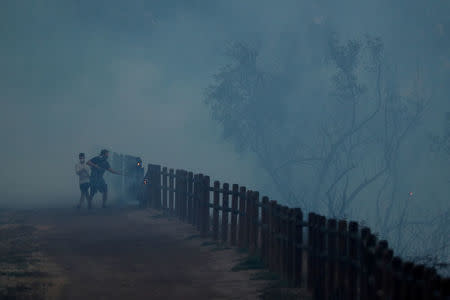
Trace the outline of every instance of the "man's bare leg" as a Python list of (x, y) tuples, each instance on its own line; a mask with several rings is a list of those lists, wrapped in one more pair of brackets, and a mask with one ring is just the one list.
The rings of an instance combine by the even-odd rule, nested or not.
[(80, 197), (80, 201), (78, 206), (77, 207), (77, 208), (81, 208), (84, 202), (84, 200), (86, 197), (86, 193), (82, 192)]
[(105, 191), (102, 195), (103, 199), (102, 208), (105, 208), (106, 207), (107, 195), (107, 191)]
[(91, 209), (92, 207), (92, 205), (93, 195), (91, 195), (87, 197), (88, 205), (88, 209)]
[(77, 206), (78, 209), (82, 207), (81, 206), (83, 199), (83, 192), (81, 192), (80, 201), (79, 199), (79, 204)]

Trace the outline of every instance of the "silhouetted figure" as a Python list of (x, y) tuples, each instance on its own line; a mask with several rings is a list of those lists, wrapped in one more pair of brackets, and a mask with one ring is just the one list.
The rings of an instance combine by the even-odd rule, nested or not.
[(91, 167), (90, 186), (90, 196), (88, 199), (88, 207), (91, 208), (92, 206), (92, 202), (93, 198), (98, 190), (103, 195), (102, 207), (105, 208), (107, 199), (107, 185), (103, 177), (106, 170), (114, 174), (123, 175), (119, 172), (111, 169), (110, 165), (108, 161), (109, 151), (104, 149), (100, 152), (100, 155), (91, 159), (86, 163)]
[(79, 204), (78, 204), (77, 208), (81, 208), (84, 202), (84, 199), (89, 199), (89, 193), (88, 195), (90, 184), (90, 178), (89, 180), (90, 175), (90, 171), (88, 166), (85, 162), (85, 154), (83, 153), (79, 153), (79, 163), (76, 164), (75, 167), (76, 174), (79, 176), (79, 185), (81, 193), (80, 200)]

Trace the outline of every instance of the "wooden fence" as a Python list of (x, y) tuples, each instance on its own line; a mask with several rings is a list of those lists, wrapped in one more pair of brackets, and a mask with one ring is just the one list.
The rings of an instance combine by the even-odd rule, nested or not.
[(317, 300), (326, 299), (369, 299), (420, 300), (449, 299), (450, 280), (438, 275), (435, 269), (411, 263), (395, 256), (385, 239), (379, 241), (367, 226), (361, 228), (357, 222), (349, 222), (345, 220), (327, 219), (323, 216), (310, 212), (306, 218), (300, 208), (289, 208), (242, 186), (214, 181), (212, 185), (209, 175), (197, 174), (183, 170), (175, 170), (150, 164), (144, 182), (144, 206), (163, 210), (196, 227), (202, 237), (210, 237), (220, 243), (248, 249), (251, 255), (259, 256), (270, 271), (276, 273), (292, 287), (307, 287)]

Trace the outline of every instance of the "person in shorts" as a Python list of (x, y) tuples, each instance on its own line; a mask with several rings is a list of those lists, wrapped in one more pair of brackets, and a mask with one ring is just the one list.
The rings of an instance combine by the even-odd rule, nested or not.
[(110, 165), (108, 161), (109, 151), (105, 149), (101, 151), (100, 155), (91, 159), (86, 163), (91, 167), (90, 186), (90, 196), (88, 199), (88, 207), (91, 208), (94, 195), (99, 192), (103, 195), (102, 207), (105, 208), (107, 199), (108, 189), (107, 185), (103, 177), (106, 170), (114, 174), (123, 175), (119, 172), (111, 169)]
[(80, 162), (75, 165), (75, 171), (79, 178), (79, 185), (81, 193), (80, 201), (77, 207), (77, 208), (81, 208), (83, 204), (85, 199), (89, 199), (89, 195), (90, 177), (90, 170), (88, 166), (85, 161), (85, 154), (83, 153), (79, 153), (79, 161)]

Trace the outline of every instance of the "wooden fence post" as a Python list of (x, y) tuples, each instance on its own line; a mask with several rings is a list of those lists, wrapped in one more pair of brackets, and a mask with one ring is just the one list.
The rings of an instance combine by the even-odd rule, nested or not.
[(358, 280), (357, 271), (358, 246), (359, 236), (358, 237), (359, 230), (358, 223), (353, 221), (349, 223), (349, 254), (349, 300), (357, 300), (358, 293), (357, 284), (357, 278)]
[(287, 262), (288, 255), (287, 254), (287, 242), (288, 237), (287, 233), (288, 219), (288, 212), (289, 208), (286, 206), (282, 206), (281, 209), (281, 219), (280, 217), (281, 225), (280, 231), (281, 233), (281, 258), (280, 262), (281, 266), (281, 274), (283, 279), (287, 281), (287, 271), (288, 267)]
[(150, 207), (157, 209), (161, 209), (161, 167), (160, 165), (148, 164), (148, 168), (147, 173), (149, 176), (150, 182), (149, 199), (150, 203)]
[(368, 295), (367, 299), (372, 300), (373, 298), (373, 300), (377, 299), (377, 294), (375, 283), (375, 248), (377, 240), (375, 235), (374, 234), (370, 234), (368, 238), (366, 248), (367, 246), (366, 258), (366, 262), (365, 262), (367, 270), (368, 291), (367, 294)]
[(245, 213), (246, 217), (246, 236), (247, 240), (246, 243), (247, 247), (250, 251), (251, 253), (251, 248), (253, 244), (252, 237), (253, 239), (253, 233), (252, 228), (253, 230), (252, 221), (253, 223), (252, 216), (252, 201), (251, 199), (252, 195), (252, 191), (248, 190), (247, 189), (246, 198), (246, 209)]
[(188, 220), (190, 224), (193, 224), (193, 183), (194, 179), (193, 172), (188, 172), (187, 181), (187, 204), (188, 216)]
[[(151, 189), (152, 191), (151, 185), (152, 185), (151, 181), (150, 181), (152, 177), (150, 171), (150, 165), (149, 165), (146, 173), (145, 176), (144, 182), (142, 199), (140, 207), (143, 208), (148, 208), (151, 200)], [(123, 189), (123, 184), (122, 187)]]
[(156, 203), (156, 209), (161, 209), (161, 185), (162, 187), (161, 180), (161, 166), (159, 165), (155, 165), (155, 177), (156, 181), (155, 183), (156, 185), (154, 191), (154, 199), (156, 200), (155, 205)]
[(202, 218), (201, 216), (202, 222), (202, 230), (201, 232), (203, 237), (209, 236), (208, 235), (209, 231), (210, 217), (210, 177), (208, 176), (204, 176), (203, 178), (202, 193), (203, 197), (202, 198)]
[(199, 174), (195, 174), (193, 180), (194, 178), (193, 185), (192, 204), (192, 225), (195, 227), (197, 227), (198, 219), (198, 211), (199, 191)]
[(434, 291), (438, 290), (438, 285), (436, 285), (437, 280), (436, 280), (438, 276), (437, 275), (436, 269), (432, 268), (426, 268), (425, 271), (426, 291), (425, 289), (425, 299), (435, 300), (439, 298), (437, 298), (437, 293)]
[(229, 207), (228, 203), (229, 197), (229, 186), (228, 182), (223, 184), (222, 205), (222, 224), (221, 239), (224, 244), (227, 242), (228, 238), (228, 217)]
[(432, 300), (439, 299), (450, 299), (450, 279), (449, 277), (442, 279), (444, 285), (444, 289), (440, 292), (437, 284), (440, 280), (439, 276), (435, 268), (429, 267), (424, 266), (423, 276), (422, 278), (423, 296), (422, 294), (423, 299), (428, 299)]
[(308, 214), (308, 248), (307, 281), (307, 286), (309, 290), (314, 290), (315, 284), (315, 271), (316, 273), (315, 257), (317, 249), (316, 250), (315, 239), (316, 215), (312, 212)]
[(185, 172), (184, 170), (180, 170), (179, 173), (179, 186), (177, 186), (177, 189), (179, 189), (179, 214), (179, 219), (182, 221), (184, 221), (185, 212), (184, 210), (185, 198), (186, 192), (185, 194), (186, 180)]
[(198, 219), (198, 211), (199, 191), (199, 174), (194, 174), (193, 179), (193, 185), (192, 204), (192, 208), (193, 206), (192, 212), (192, 216), (193, 224), (192, 224), (195, 228), (197, 227)]
[(259, 192), (256, 191), (252, 193), (252, 212), (253, 240), (253, 246), (250, 248), (253, 249), (253, 255), (260, 255), (259, 241), (260, 235), (260, 228), (259, 223), (260, 225), (259, 204)]
[(360, 272), (360, 283), (359, 281), (360, 287), (360, 299), (366, 299), (369, 297), (368, 294), (368, 276), (369, 276), (367, 267), (368, 261), (368, 248), (367, 246), (371, 232), (369, 228), (365, 227), (361, 229), (361, 238), (359, 246), (360, 248), (360, 267), (361, 265)]
[(387, 248), (388, 246), (386, 240), (382, 240), (377, 243), (377, 245), (375, 249), (375, 266), (374, 279), (375, 290), (377, 294), (378, 297), (381, 297), (382, 267), (382, 259), (384, 252)]
[(284, 242), (285, 242), (284, 238), (285, 238), (284, 232), (285, 210), (285, 206), (281, 205), (280, 204), (278, 214), (279, 212), (278, 225), (279, 249), (279, 253), (278, 260), (280, 277), (284, 280), (285, 280), (285, 265), (284, 261), (285, 257), (284, 253), (285, 247)]
[(242, 186), (241, 188), (240, 186), (239, 197), (239, 225), (238, 223), (239, 228), (238, 237), (239, 235), (238, 242), (238, 246), (241, 248), (247, 248), (248, 246), (246, 242), (247, 240), (246, 233), (246, 213), (245, 215), (246, 210), (245, 208), (246, 200), (245, 195), (246, 197), (246, 188)]
[(183, 207), (183, 221), (189, 223), (188, 214), (188, 201), (189, 197), (188, 190), (188, 171), (184, 170), (183, 173)]
[(215, 180), (214, 185), (214, 191), (213, 198), (214, 203), (213, 214), (213, 238), (216, 242), (217, 241), (219, 237), (219, 213), (220, 193), (220, 182)]
[(172, 215), (174, 211), (174, 171), (175, 170), (171, 169), (169, 171), (169, 210)]
[(386, 298), (392, 298), (392, 294), (393, 286), (392, 288), (393, 278), (392, 262), (393, 256), (393, 251), (392, 249), (388, 249), (385, 253), (384, 257), (383, 258), (384, 269), (383, 278), (383, 287), (384, 293)]
[(294, 277), (295, 287), (302, 287), (303, 271), (303, 214), (300, 208), (294, 208), (295, 219), (294, 246)]
[(180, 208), (179, 210), (180, 204), (179, 206), (180, 198), (180, 171), (178, 168), (175, 172), (175, 215), (178, 219), (180, 216)]
[(271, 257), (270, 259), (271, 271), (276, 273), (277, 271), (277, 260), (278, 256), (277, 251), (277, 246), (278, 240), (276, 228), (276, 210), (277, 202), (274, 200), (270, 200), (270, 211), (271, 215), (270, 216), (271, 246)]
[(276, 243), (277, 241), (275, 231), (275, 209), (276, 201), (272, 200), (270, 201), (269, 202), (269, 209), (268, 213), (269, 213), (268, 217), (269, 219), (268, 223), (269, 237), (269, 269), (271, 272), (275, 272), (276, 265), (275, 261), (276, 257)]
[(145, 203), (144, 207), (149, 208), (153, 208), (153, 200), (152, 202), (153, 195), (153, 191), (155, 183), (154, 182), (153, 183), (154, 179), (152, 164), (148, 164), (147, 171), (147, 175), (149, 179), (149, 183), (147, 186), (147, 191), (146, 196), (144, 201)]
[[(375, 284), (378, 295), (381, 298), (387, 298), (390, 292), (389, 289), (389, 283), (386, 278), (389, 276), (390, 268), (390, 261), (388, 262), (385, 260), (389, 257), (389, 253), (393, 251), (388, 248), (388, 241), (383, 240), (378, 243), (378, 247), (375, 254), (376, 256), (376, 265)], [(390, 258), (392, 258), (391, 254)]]
[(413, 277), (415, 289), (414, 290), (414, 296), (413, 300), (430, 300), (424, 297), (425, 287), (424, 277), (425, 267), (424, 265), (415, 265), (413, 269)]
[[(402, 276), (401, 272), (402, 268), (402, 260), (398, 257), (394, 257), (392, 260), (392, 264), (391, 264), (393, 272), (393, 278), (392, 287), (393, 285), (392, 294), (392, 298), (390, 299), (401, 299), (402, 289)], [(363, 299), (362, 296), (361, 299)]]
[(180, 169), (178, 174), (179, 180), (177, 177), (177, 184), (179, 181), (179, 186), (176, 187), (177, 191), (179, 192), (178, 197), (178, 203), (177, 203), (179, 207), (178, 212), (178, 216), (180, 220), (183, 220), (183, 196), (184, 178), (184, 171)]
[(178, 172), (178, 174), (176, 178), (176, 190), (178, 194), (177, 202), (176, 203), (178, 206), (178, 208), (176, 208), (178, 213), (178, 219), (181, 220), (182, 220), (182, 198), (183, 180), (183, 170), (179, 169)]
[(175, 184), (176, 192), (176, 203), (175, 208), (176, 206), (177, 216), (180, 221), (181, 219), (181, 206), (182, 188), (182, 170), (178, 169), (176, 172)]
[(269, 201), (267, 196), (263, 196), (265, 197), (262, 197), (261, 208), (261, 256), (263, 261), (266, 266), (268, 266), (268, 255), (269, 247), (268, 242), (269, 244), (268, 235), (269, 231), (268, 224), (268, 205)]
[(281, 262), (282, 250), (282, 243), (281, 236), (282, 238), (281, 231), (281, 205), (277, 204), (275, 206), (275, 222), (276, 248), (276, 256), (275, 263), (276, 261), (275, 268), (276, 272), (280, 274), (282, 273), (282, 266)]
[(294, 247), (294, 243), (295, 239), (294, 235), (295, 231), (295, 224), (294, 215), (295, 217), (294, 209), (288, 209), (287, 218), (288, 218), (287, 225), (287, 249), (286, 253), (287, 257), (286, 263), (287, 267), (287, 279), (290, 287), (294, 287), (294, 252), (295, 254)]
[(231, 236), (230, 245), (232, 246), (236, 246), (237, 228), (237, 219), (239, 211), (238, 210), (238, 198), (239, 188), (237, 184), (233, 184), (232, 189), (232, 196), (231, 217)]
[(229, 209), (228, 204), (228, 196), (230, 191), (230, 187), (228, 183), (224, 183), (223, 185), (222, 202), (222, 243), (226, 243), (228, 239), (228, 213)]
[(163, 210), (166, 211), (167, 209), (167, 196), (168, 188), (167, 175), (168, 177), (167, 167), (163, 167), (162, 175), (163, 179), (163, 187), (162, 191), (163, 205)]
[(338, 256), (340, 260), (338, 267), (338, 279), (340, 290), (340, 296), (344, 299), (348, 299), (348, 275), (347, 268), (348, 262), (344, 260), (348, 260), (348, 249), (347, 242), (348, 238), (347, 221), (343, 220), (339, 220), (338, 225)]
[(318, 223), (317, 230), (317, 270), (318, 270), (316, 278), (317, 281), (316, 284), (318, 288), (316, 290), (317, 299), (325, 300), (326, 284), (325, 279), (326, 271), (325, 269), (326, 265), (325, 263), (327, 258), (326, 255), (326, 218), (323, 216), (318, 216), (317, 219)]
[(189, 172), (185, 170), (183, 175), (183, 190), (184, 194), (183, 201), (183, 209), (184, 215), (183, 213), (184, 219), (183, 217), (184, 222), (185, 222), (189, 223), (188, 206), (189, 196), (188, 189), (189, 181), (188, 183), (189, 177)]
[(328, 236), (327, 247), (327, 253), (328, 257), (327, 264), (326, 285), (327, 285), (326, 291), (327, 289), (326, 297), (332, 299), (332, 297), (335, 297), (336, 285), (336, 279), (337, 261), (338, 263), (337, 256), (337, 223), (336, 219), (329, 219), (327, 223)]
[(196, 206), (196, 215), (197, 219), (196, 226), (197, 229), (200, 233), (202, 231), (202, 227), (203, 225), (202, 221), (203, 200), (204, 194), (203, 190), (204, 178), (203, 174), (199, 174), (198, 178), (198, 182), (196, 195), (197, 199)]
[(441, 278), (440, 289), (441, 298), (446, 300), (450, 299), (450, 278), (446, 277), (448, 278)]
[(182, 195), (182, 170), (180, 169), (178, 169), (176, 173), (175, 183), (176, 193), (176, 202), (175, 206), (177, 214), (178, 219), (181, 220), (182, 218), (182, 199), (181, 201)]
[(181, 181), (180, 201), (180, 219), (183, 221), (185, 221), (186, 216), (187, 190), (187, 171), (183, 170), (180, 171)]
[(406, 262), (403, 264), (402, 277), (403, 277), (402, 284), (402, 296), (401, 300), (404, 300), (409, 299), (409, 300), (413, 299), (413, 280), (412, 271), (414, 266), (412, 262)]

